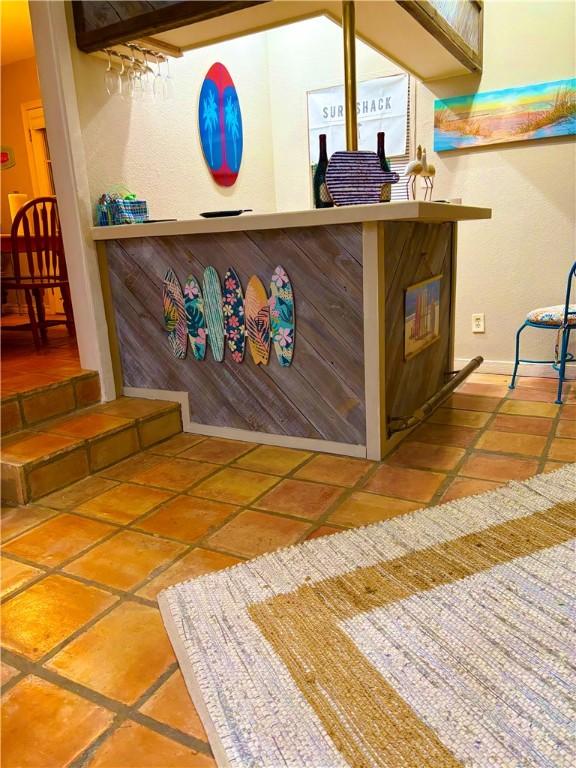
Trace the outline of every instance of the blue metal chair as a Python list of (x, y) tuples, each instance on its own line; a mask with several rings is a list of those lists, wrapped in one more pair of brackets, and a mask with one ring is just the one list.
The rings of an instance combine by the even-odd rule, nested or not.
[[(509, 388), (514, 390), (519, 363), (529, 363), (550, 364), (559, 374), (557, 397), (555, 403), (562, 404), (562, 392), (565, 375), (566, 364), (575, 360), (574, 354), (567, 352), (571, 329), (576, 329), (576, 304), (570, 304), (572, 280), (576, 275), (576, 262), (574, 262), (568, 275), (565, 304), (541, 308), (529, 312), (525, 321), (516, 334), (516, 341), (515, 364), (512, 378)], [(525, 327), (531, 327), (557, 331), (557, 339), (554, 360), (531, 360), (519, 358), (520, 344), (520, 336)]]

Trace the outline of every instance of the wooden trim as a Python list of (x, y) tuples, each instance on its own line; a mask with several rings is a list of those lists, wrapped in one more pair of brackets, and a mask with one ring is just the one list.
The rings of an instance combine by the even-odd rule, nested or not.
[(479, 7), (479, 32), (478, 47), (479, 49), (477, 53), (479, 59), (480, 67), (480, 71), (482, 71), (483, 65), (483, 53), (484, 31), (484, 4), (483, 0), (474, 0), (475, 4)]
[[(552, 368), (551, 364), (519, 363), (518, 376), (539, 377), (547, 378), (558, 381), (558, 373)], [(513, 360), (484, 360), (478, 370), (479, 373), (491, 373), (504, 375), (508, 376), (512, 375), (515, 363)], [(455, 367), (459, 369), (470, 362), (470, 358), (455, 358)], [(566, 381), (576, 381), (576, 370), (569, 371), (569, 367), (567, 364), (566, 369)]]
[(90, 239), (91, 212), (90, 195), (83, 142), (78, 140), (81, 130), (74, 80), (69, 34), (72, 10), (69, 3), (31, 2), (29, 7), (46, 122), (48, 140), (56, 187), (65, 250), (68, 255), (67, 266), (80, 360), (83, 368), (99, 371), (103, 400), (111, 399), (114, 392), (114, 385), (100, 284), (95, 266), (96, 250)]
[(451, 303), (450, 310), (450, 339), (449, 358), (450, 364), (454, 369), (455, 349), (456, 313), (456, 295), (457, 273), (457, 247), (458, 225), (453, 222), (452, 229), (452, 243), (451, 266), (451, 280), (450, 299)]
[(250, 213), (240, 216), (205, 219), (201, 217), (188, 220), (179, 220), (145, 224), (133, 224), (92, 227), (91, 233), (93, 240), (115, 240), (146, 237), (164, 237), (191, 234), (206, 234), (211, 233), (309, 227), (384, 221), (417, 221), (429, 223), (485, 219), (491, 219), (491, 209), (455, 204), (429, 202), (421, 200), (406, 200), (389, 203), (360, 205), (268, 213)]
[[(401, 6), (406, 11), (415, 19), (459, 61), (471, 72), (482, 72), (482, 50), (474, 51), (427, 0), (396, 0)], [(483, 18), (481, 10), (479, 22), (482, 28)], [(480, 40), (482, 40), (482, 31), (480, 27)]]
[(98, 264), (104, 309), (107, 326), (107, 330), (115, 389), (116, 397), (120, 397), (122, 393), (123, 381), (122, 365), (117, 333), (107, 259), (107, 252), (104, 243), (96, 243), (98, 260)]
[(384, 227), (374, 221), (363, 225), (363, 297), (365, 398), (366, 420), (366, 450), (367, 458), (377, 460), (381, 458), (386, 436), (385, 371), (385, 321), (384, 250)]
[[(86, 30), (85, 12), (93, 3), (84, 1), (75, 0), (72, 2), (77, 45), (80, 50), (89, 53), (120, 43), (161, 33), (172, 29), (206, 20), (266, 2), (269, 0), (200, 0), (176, 2), (159, 9), (155, 9), (124, 19), (120, 18), (117, 23)], [(118, 13), (123, 3), (110, 3)]]
[(359, 458), (366, 458), (367, 454), (366, 446), (318, 439), (296, 437), (235, 428), (211, 426), (191, 421), (189, 411), (188, 393), (168, 390), (128, 387), (124, 387), (121, 393), (127, 396), (152, 399), (159, 399), (181, 403), (182, 410), (183, 431), (190, 433), (222, 438), (304, 450), (342, 455)]
[(30, 112), (37, 109), (41, 109), (43, 114), (43, 104), (41, 99), (37, 99), (21, 103), (21, 116), (25, 138), (28, 166), (32, 185), (33, 197), (37, 197), (41, 196), (39, 180), (38, 179), (34, 150), (32, 143), (30, 120)]
[(183, 52), (181, 48), (170, 43), (161, 40), (155, 37), (150, 36), (146, 37), (141, 37), (134, 41), (134, 42), (142, 47), (149, 48), (160, 53), (162, 53), (173, 58), (179, 58), (183, 56)]

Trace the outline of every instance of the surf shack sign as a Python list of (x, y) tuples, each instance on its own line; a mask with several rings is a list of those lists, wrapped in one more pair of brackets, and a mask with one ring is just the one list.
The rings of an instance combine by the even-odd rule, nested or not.
[[(388, 157), (406, 155), (407, 147), (408, 94), (408, 75), (401, 74), (357, 83), (357, 94), (358, 149), (376, 151), (377, 145), (377, 132), (384, 131), (386, 135), (386, 153)], [(327, 135), (328, 155), (346, 149), (344, 90), (343, 86), (336, 86), (329, 88), (308, 92), (308, 113), (310, 158), (311, 164), (317, 162), (319, 141), (319, 135), (323, 133)]]

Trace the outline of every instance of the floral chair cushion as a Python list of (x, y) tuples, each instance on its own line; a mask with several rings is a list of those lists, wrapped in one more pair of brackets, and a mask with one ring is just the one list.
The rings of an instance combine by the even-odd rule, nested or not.
[[(564, 318), (565, 305), (558, 305), (535, 309), (528, 313), (527, 318), (529, 322), (558, 327), (562, 325)], [(572, 326), (576, 326), (576, 313), (568, 316), (568, 325)], [(569, 305), (569, 312), (576, 312), (576, 303)]]

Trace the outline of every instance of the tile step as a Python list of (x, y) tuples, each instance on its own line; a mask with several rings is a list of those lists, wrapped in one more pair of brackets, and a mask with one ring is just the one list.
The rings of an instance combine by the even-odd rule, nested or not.
[(2, 501), (9, 504), (24, 504), (60, 489), (119, 462), (132, 455), (182, 431), (180, 405), (172, 402), (124, 397), (117, 400), (83, 409), (55, 419), (37, 424), (4, 439), (0, 456), (0, 464), (2, 472), (1, 491)]
[(0, 404), (1, 436), (12, 435), (31, 428), (38, 429), (48, 420), (97, 404), (101, 401), (100, 380), (97, 372), (85, 370), (65, 377), (53, 377), (52, 382), (49, 374), (34, 376), (22, 375), (22, 381), (3, 386)]

